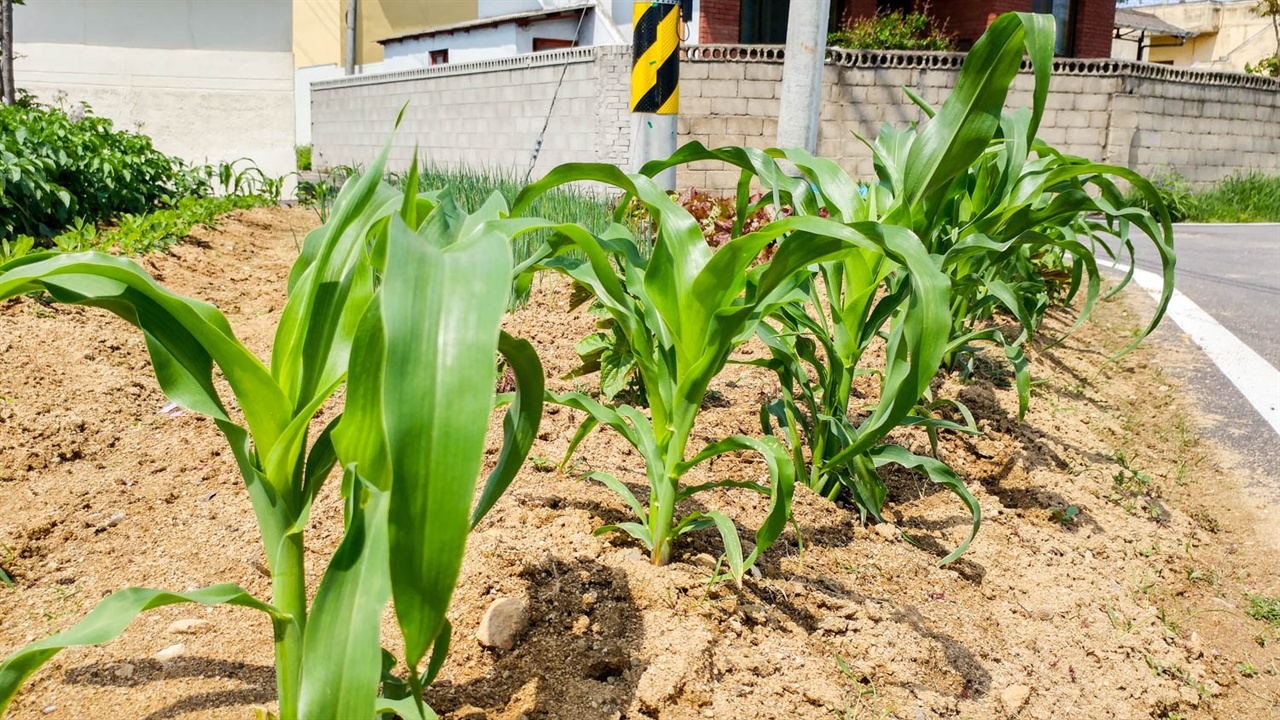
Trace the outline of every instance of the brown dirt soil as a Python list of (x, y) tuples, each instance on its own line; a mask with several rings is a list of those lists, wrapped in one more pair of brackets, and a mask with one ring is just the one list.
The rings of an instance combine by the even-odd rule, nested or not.
[[(654, 568), (627, 537), (592, 535), (593, 528), (625, 518), (625, 505), (602, 486), (577, 479), (587, 470), (609, 471), (639, 491), (644, 482), (638, 456), (608, 429), (592, 432), (565, 474), (553, 469), (582, 417), (550, 406), (532, 460), (471, 540), (453, 608), (454, 648), (428, 700), (444, 715), (457, 720), (701, 718), (1280, 718), (1280, 632), (1247, 616), (1246, 593), (1278, 595), (1275, 533), (1258, 534), (1258, 508), (1239, 492), (1242, 470), (1197, 434), (1196, 413), (1165, 368), (1190, 351), (1172, 332), (1109, 365), (1144, 316), (1125, 300), (1104, 304), (1084, 330), (1056, 348), (1034, 352), (1032, 410), (1020, 425), (1006, 367), (983, 361), (974, 378), (939, 380), (937, 395), (962, 399), (979, 419), (984, 437), (943, 436), (939, 456), (964, 476), (985, 509), (982, 533), (962, 560), (940, 569), (935, 561), (963, 538), (969, 520), (958, 500), (908, 473), (892, 473), (888, 516), (916, 542), (858, 524), (857, 514), (797, 489), (795, 522), (741, 586), (709, 583), (720, 538), (709, 531), (685, 537), (668, 567)], [(14, 576), (14, 588), (0, 587), (0, 657), (77, 621), (103, 596), (128, 585), (181, 589), (234, 581), (264, 599), (270, 592), (251, 509), (224, 441), (209, 420), (169, 409), (152, 376), (141, 336), (108, 313), (17, 299), (0, 308), (0, 564)], [(114, 644), (62, 652), (33, 677), (12, 708), (13, 718), (246, 718), (275, 697), (268, 621), (242, 609), (170, 607), (144, 615)], [(314, 216), (302, 210), (249, 210), (144, 263), (168, 288), (218, 304), (249, 347), (265, 358), (284, 299), (284, 279)], [(553, 379), (574, 366), (572, 344), (592, 329), (590, 315), (567, 311), (568, 286), (547, 277), (508, 327), (536, 345)], [(777, 380), (758, 368), (732, 365), (712, 387), (693, 444), (736, 433), (758, 434), (758, 404), (778, 392)], [(473, 637), (482, 612), (497, 597), (518, 597), (529, 607), (531, 626), (510, 652), (483, 650)], [(318, 501), (307, 540), (313, 584), (341, 532), (341, 510), (331, 487)], [(715, 491), (691, 501), (728, 512), (748, 540), (767, 510), (762, 499), (744, 491)], [(688, 482), (764, 476), (758, 457), (725, 457), (690, 474)], [(191, 635), (169, 632), (176, 619), (207, 619), (209, 626)], [(920, 453), (929, 448), (923, 434), (899, 430), (894, 438)], [(162, 663), (152, 656), (180, 642), (181, 654)], [(1078, 507), (1074, 522), (1059, 523), (1051, 512)], [(502, 431), (495, 417), (488, 452), (496, 453)], [(573, 389), (573, 381), (551, 380), (556, 391)], [(750, 343), (738, 357), (764, 352)]]

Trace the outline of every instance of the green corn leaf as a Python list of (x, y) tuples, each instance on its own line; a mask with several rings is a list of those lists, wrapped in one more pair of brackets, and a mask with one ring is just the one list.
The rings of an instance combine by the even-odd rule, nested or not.
[(487, 479), (479, 500), (471, 516), (471, 528), (475, 527), (510, 485), (528, 454), (537, 435), (542, 416), (545, 381), (543, 367), (533, 347), (526, 341), (501, 332), (497, 349), (506, 360), (516, 379), (517, 390), (503, 421), (503, 446), (496, 465)]
[(939, 565), (945, 565), (959, 558), (968, 548), (979, 530), (981, 523), (981, 509), (978, 502), (955, 472), (943, 463), (933, 458), (916, 455), (897, 445), (882, 445), (873, 449), (870, 453), (877, 467), (890, 463), (895, 463), (924, 473), (932, 482), (942, 485), (956, 494), (970, 511), (972, 518), (972, 523), (969, 535), (959, 546), (940, 561)]
[(299, 716), (310, 720), (367, 718), (373, 715), (380, 681), (381, 618), (390, 595), (387, 511), (389, 493), (378, 489), (349, 469), (351, 490), (347, 500), (347, 525), (345, 533), (318, 588), (304, 633)]
[(646, 508), (635, 496), (628, 487), (612, 475), (599, 471), (595, 471), (585, 475), (584, 479), (600, 482), (620, 496), (643, 521), (647, 521), (648, 513)]
[(137, 615), (148, 610), (180, 603), (196, 603), (207, 606), (226, 604), (250, 608), (267, 613), (278, 628), (293, 622), (292, 618), (282, 614), (273, 607), (254, 598), (248, 592), (233, 584), (221, 584), (190, 592), (178, 593), (140, 588), (129, 588), (116, 592), (100, 602), (83, 620), (61, 633), (27, 645), (0, 663), (0, 715), (4, 714), (22, 683), (42, 665), (64, 648), (101, 644), (117, 638)]
[(725, 558), (729, 566), (732, 577), (739, 582), (744, 574), (747, 565), (744, 561), (741, 543), (736, 527), (732, 520), (718, 511), (708, 511), (702, 514), (712, 521), (720, 534), (725, 547)]
[(967, 55), (954, 88), (938, 112), (920, 131), (912, 144), (905, 164), (901, 200), (905, 207), (913, 207), (926, 195), (947, 184), (971, 165), (983, 152), (999, 126), (999, 119), (1009, 88), (1021, 65), (1026, 34), (1024, 22), (1015, 14), (1004, 14), (995, 19)]
[[(493, 359), (498, 347), (499, 325), (507, 303), (511, 262), (507, 237), (484, 226), (454, 241), (450, 229), (434, 219), (440, 209), (424, 222), (421, 235), (411, 231), (397, 215), (389, 226), (386, 266), (380, 298), (387, 373), (383, 376), (382, 407), (392, 473), (390, 521), (391, 582), (397, 616), (405, 640), (407, 665), (415, 669), (441, 631), (460, 567), (493, 396)], [(401, 377), (415, 377), (415, 383), (399, 382)]]

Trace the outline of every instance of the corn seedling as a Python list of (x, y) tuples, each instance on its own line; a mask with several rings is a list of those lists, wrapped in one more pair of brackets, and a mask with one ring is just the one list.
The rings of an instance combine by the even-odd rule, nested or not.
[[(142, 611), (176, 603), (231, 604), (262, 611), (273, 621), (279, 719), (372, 718), (391, 712), (409, 720), (436, 717), (420, 697), (444, 662), (451, 631), (445, 616), (459, 572), (466, 535), (510, 482), (530, 447), (541, 415), (542, 369), (530, 345), (498, 331), (510, 292), (511, 240), (494, 225), (506, 208), (499, 197), (469, 216), (445, 193), (419, 193), (416, 172), (412, 170), (402, 193), (380, 181), (386, 150), (365, 175), (344, 187), (326, 224), (309, 234), (288, 279), (288, 295), (267, 366), (238, 342), (222, 313), (209, 304), (168, 293), (130, 261), (99, 253), (30, 255), (0, 267), (0, 298), (43, 290), (59, 302), (104, 307), (142, 330), (160, 387), (175, 404), (213, 418), (230, 445), (254, 507), (273, 586), (269, 603), (230, 583), (182, 593), (130, 587), (107, 597), (75, 627), (20, 649), (0, 665), (0, 715), (30, 674), (63, 648), (111, 641)], [(346, 532), (308, 604), (303, 536), (313, 501), (334, 467), (341, 467)], [(503, 354), (519, 385), (506, 416), (505, 446), (473, 513), (472, 506), (494, 394), (494, 352)], [(393, 600), (409, 676), (401, 680), (388, 673), (397, 661), (381, 647), (380, 622), (388, 600)], [(309, 441), (314, 415), (346, 383), (344, 412)], [(216, 364), (244, 417), (231, 414), (214, 386)]]
[[(688, 458), (688, 439), (711, 380), (723, 369), (731, 352), (762, 327), (761, 320), (794, 298), (810, 279), (810, 266), (856, 254), (879, 256), (911, 273), (897, 299), (906, 317), (889, 340), (899, 351), (886, 375), (890, 384), (914, 387), (915, 392), (881, 404), (866, 423), (876, 430), (854, 444), (854, 453), (868, 451), (876, 439), (906, 416), (938, 367), (945, 339), (947, 282), (910, 231), (867, 223), (844, 224), (812, 215), (778, 218), (754, 231), (740, 235), (740, 225), (713, 254), (695, 218), (649, 179), (657, 164), (630, 176), (609, 165), (577, 165), (560, 167), (517, 197), (513, 213), (546, 191), (570, 181), (590, 180), (615, 186), (644, 205), (654, 229), (652, 256), (646, 257), (631, 230), (617, 223), (599, 237), (578, 226), (557, 226), (556, 233), (528, 265), (562, 272), (595, 297), (621, 331), (642, 383), (649, 416), (626, 404), (613, 409), (577, 392), (554, 400), (588, 414), (570, 445), (566, 461), (591, 429), (602, 422), (623, 435), (643, 456), (651, 494), (647, 506), (615, 477), (599, 472), (588, 475), (620, 494), (641, 521), (607, 526), (600, 531), (623, 531), (643, 542), (657, 565), (669, 560), (672, 540), (686, 533), (715, 526), (722, 536), (730, 573), (737, 579), (778, 536), (786, 522), (795, 473), (791, 457), (777, 439), (736, 436), (713, 442)], [(700, 491), (729, 487), (757, 491), (770, 497), (770, 515), (756, 533), (754, 549), (744, 557), (734, 522), (723, 513), (695, 511), (676, 518), (677, 505)], [(769, 482), (721, 480), (683, 488), (680, 479), (694, 466), (721, 454), (746, 450), (763, 454), (769, 469)], [(769, 187), (796, 186), (768, 155), (758, 151), (733, 148), (716, 152), (748, 165)], [(739, 194), (737, 219), (751, 216), (746, 192)], [(688, 146), (667, 162), (672, 165), (705, 148)], [(771, 261), (758, 262), (765, 247), (779, 242)]]

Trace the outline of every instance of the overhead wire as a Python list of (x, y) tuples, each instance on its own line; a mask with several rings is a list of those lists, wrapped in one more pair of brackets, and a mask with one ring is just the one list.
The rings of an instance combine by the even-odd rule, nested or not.
[[(523, 182), (528, 183), (537, 161), (554, 109), (557, 98), (564, 81), (571, 58), (566, 56), (559, 79), (555, 88), (545, 119), (544, 124), (535, 141), (531, 156), (530, 163)], [(581, 28), (586, 15), (590, 8), (589, 6), (583, 6), (573, 38), (571, 48), (577, 47)]]

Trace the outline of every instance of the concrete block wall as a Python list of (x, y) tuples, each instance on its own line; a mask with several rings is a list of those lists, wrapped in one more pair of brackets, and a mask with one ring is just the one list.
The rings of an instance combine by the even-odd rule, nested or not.
[[(631, 131), (625, 69), (629, 67), (630, 50), (580, 48), (486, 62), (440, 66), (409, 71), (320, 82), (313, 85), (313, 160), (319, 169), (343, 165), (368, 164), (389, 138), (393, 141), (388, 167), (401, 170), (409, 165), (416, 144), (423, 159), (440, 165), (507, 169), (523, 174), (529, 167), (539, 134), (547, 128), (534, 171), (535, 178), (558, 164), (570, 162), (630, 162)], [(395, 118), (408, 102), (399, 130), (393, 134)]]
[[(1228, 73), (1184, 70), (1127, 61), (1065, 60), (1056, 63), (1038, 137), (1063, 152), (1148, 173), (1174, 169), (1195, 184), (1210, 183), (1240, 170), (1280, 170), (1280, 80)], [(817, 154), (835, 160), (856, 179), (875, 179), (871, 152), (857, 136), (873, 141), (885, 122), (902, 129), (927, 117), (902, 91), (904, 85), (937, 108), (954, 88), (962, 56), (952, 54), (831, 51), (825, 71)], [(740, 145), (765, 148), (775, 144), (782, 62), (782, 48), (696, 45), (682, 69), (681, 142), (698, 141), (708, 145)], [(680, 169), (678, 184), (731, 193), (739, 173), (720, 162), (703, 162)], [(1007, 107), (1031, 106), (1035, 80), (1029, 71), (1019, 74), (1010, 90)]]
[(1114, 162), (1149, 172), (1163, 170), (1176, 171), (1195, 184), (1210, 183), (1234, 172), (1259, 169), (1272, 174), (1280, 173), (1280, 92), (1256, 88), (1182, 84), (1144, 78), (1129, 78), (1124, 81), (1124, 90), (1113, 99), (1111, 138)]
[[(628, 47), (594, 47), (319, 83), (313, 86), (314, 155), (319, 166), (368, 163), (390, 134), (394, 118), (405, 101), (411, 102), (393, 146), (392, 167), (407, 167), (415, 141), (426, 159), (447, 164), (505, 168), (523, 174), (562, 72), (565, 76), (534, 174), (535, 178), (561, 162), (600, 161), (635, 168), (633, 116), (628, 112), (631, 53)], [(1148, 173), (1173, 169), (1195, 183), (1208, 183), (1241, 170), (1280, 172), (1280, 80), (1231, 73), (1185, 70), (1126, 60), (1057, 60), (1039, 137), (1063, 152)], [(856, 136), (874, 140), (885, 122), (901, 128), (927, 117), (901, 90), (906, 85), (936, 108), (955, 86), (961, 54), (831, 51), (827, 59), (818, 153), (835, 160), (856, 179), (874, 180), (871, 152)], [(681, 68), (680, 141), (765, 148), (775, 145), (783, 49), (769, 46), (692, 45)], [(738, 171), (714, 160), (680, 167), (677, 184), (730, 194), (736, 187)], [(1031, 105), (1034, 78), (1026, 71), (1017, 77), (1007, 100), (1010, 107)]]

